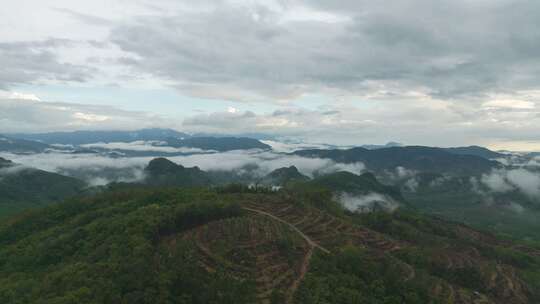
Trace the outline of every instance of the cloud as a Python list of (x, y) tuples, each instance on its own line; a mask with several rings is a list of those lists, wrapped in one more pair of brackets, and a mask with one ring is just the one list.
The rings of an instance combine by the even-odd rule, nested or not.
[(510, 169), (506, 170), (502, 169), (498, 169), (494, 170), (488, 174), (483, 175), (480, 180), (491, 191), (496, 193), (499, 192), (503, 193), (515, 190), (518, 190), (525, 194), (531, 198), (536, 199), (540, 198), (540, 174), (529, 170), (525, 168), (521, 168), (517, 169)]
[(535, 108), (535, 103), (530, 101), (517, 100), (503, 99), (495, 99), (486, 102), (482, 104), (482, 106), (490, 108), (497, 108), (518, 109), (531, 109)]
[(336, 196), (336, 200), (341, 203), (344, 207), (350, 211), (355, 212), (368, 212), (372, 211), (376, 209), (380, 209), (392, 212), (399, 207), (399, 203), (390, 197), (385, 195), (373, 192), (365, 195), (353, 195), (346, 193), (342, 193)]
[(216, 152), (195, 148), (182, 147), (178, 148), (167, 146), (165, 142), (155, 141), (135, 141), (129, 143), (119, 142), (103, 143), (103, 142), (88, 144), (81, 145), (81, 147), (90, 148), (96, 148), (110, 150), (116, 150), (139, 151), (159, 152), (174, 153), (203, 153)]
[(82, 104), (61, 102), (43, 102), (37, 101), (33, 98), (15, 99), (0, 98), (0, 129), (3, 132), (29, 132), (62, 131), (84, 129), (138, 129), (145, 126), (149, 127), (170, 124), (158, 115), (142, 112), (122, 110), (111, 106)]
[(338, 147), (326, 144), (311, 143), (297, 142), (286, 142), (271, 140), (262, 140), (262, 142), (272, 147), (273, 151), (284, 153), (290, 153), (298, 150), (311, 149), (321, 149), (336, 148)]
[[(340, 171), (346, 171), (356, 174), (361, 174), (364, 170), (364, 165), (360, 163), (345, 164), (337, 163), (327, 159), (307, 158), (293, 156), (258, 150), (244, 151), (237, 150), (223, 153), (197, 154), (167, 157), (171, 160), (186, 167), (192, 167), (197, 166), (206, 171), (237, 171), (244, 170), (248, 166), (253, 168), (251, 173), (256, 176), (261, 177), (278, 168), (296, 166), (301, 173), (310, 176), (319, 173), (330, 173)], [(52, 151), (48, 153), (24, 155), (20, 154), (0, 153), (0, 157), (28, 166), (52, 172), (56, 172), (81, 177), (95, 183), (103, 182), (103, 177), (109, 181), (130, 181), (140, 179), (143, 175), (142, 171), (153, 156), (143, 157), (113, 158), (98, 154), (73, 154), (57, 153)]]
[(517, 203), (513, 202), (510, 202), (505, 205), (509, 210), (510, 210), (516, 213), (521, 214), (525, 212), (526, 210), (523, 206)]
[(0, 70), (0, 89), (6, 89), (16, 85), (33, 83), (42, 81), (57, 82), (84, 82), (90, 79), (95, 71), (95, 69), (87, 66), (73, 64), (61, 61), (54, 49), (60, 47), (64, 47), (72, 45), (72, 41), (61, 39), (47, 39), (49, 40), (17, 42), (0, 42)]
[[(153, 1), (141, 0), (111, 4), (101, 1), (54, 1), (32, 3), (32, 9), (28, 9), (26, 0), (6, 3), (0, 15), (5, 24), (0, 30), (0, 89), (15, 91), (31, 87), (24, 99), (34, 99), (32, 87), (47, 92), (52, 86), (80, 84), (91, 88), (101, 98), (100, 89), (111, 84), (133, 89), (141, 87), (179, 92), (183, 103), (185, 95), (215, 99), (231, 107), (226, 113), (210, 113), (224, 106), (200, 106), (208, 112), (202, 115), (181, 114), (170, 125), (195, 131), (244, 132), (254, 130), (287, 136), (307, 137), (308, 141), (355, 144), (386, 142), (392, 140), (414, 144), (448, 145), (481, 144), (499, 147), (515, 143), (518, 148), (530, 140), (539, 148), (537, 131), (540, 126), (539, 55), (540, 2), (528, 0), (475, 1), (458, 0), (442, 4), (426, 0), (393, 1), (389, 3), (363, 0), (331, 1), (327, 0), (253, 1)], [(46, 108), (38, 108), (47, 119), (17, 124), (15, 119), (0, 118), (0, 129), (18, 131), (49, 129), (116, 128), (126, 129), (135, 125), (132, 121), (156, 121), (133, 113), (119, 117), (104, 111), (81, 110), (52, 117)], [(138, 106), (120, 92), (118, 96), (107, 96), (111, 104), (125, 104), (129, 108)], [(171, 105), (161, 107), (160, 96), (156, 96), (156, 111), (167, 112)], [(34, 121), (39, 114), (29, 111)], [(69, 93), (57, 93), (64, 99)]]
[(515, 189), (515, 187), (509, 183), (506, 176), (504, 171), (498, 171), (496, 172), (492, 172), (489, 174), (484, 174), (481, 178), (481, 182), (488, 187), (491, 191), (496, 192), (507, 192)]
[(514, 185), (518, 188), (523, 192), (531, 197), (540, 198), (540, 176), (536, 173), (534, 173), (524, 169), (519, 169), (515, 170), (510, 170), (507, 174), (507, 178), (510, 183)]
[[(424, 91), (431, 96), (453, 97), (462, 96), (477, 96), (488, 92), (526, 89), (537, 86), (539, 65), (536, 50), (539, 46), (536, 29), (540, 27), (540, 4), (533, 1), (505, 1), (472, 3), (462, 0), (441, 5), (424, 0), (410, 0), (382, 4), (371, 1), (341, 1), (337, 4), (331, 4), (327, 1), (250, 2), (215, 2), (203, 10), (178, 10), (176, 14), (144, 16), (112, 27), (111, 40), (125, 52), (136, 55), (138, 59), (128, 64), (136, 70), (167, 79), (182, 92), (219, 98), (248, 99), (258, 98), (286, 99), (309, 92), (337, 92), (354, 95), (369, 95), (377, 92), (402, 95), (411, 90)], [(512, 22), (509, 16), (519, 18), (520, 22)]]
[(392, 171), (388, 171), (381, 177), (388, 179), (389, 183), (402, 185), (401, 186), (403, 190), (415, 192), (419, 186), (419, 182), (417, 178), (417, 172), (400, 166), (398, 166)]
[(0, 169), (0, 181), (1, 179), (1, 178), (6, 176), (16, 174), (22, 171), (27, 170), (30, 168), (22, 165), (17, 164), (15, 165), (7, 167), (1, 168)]

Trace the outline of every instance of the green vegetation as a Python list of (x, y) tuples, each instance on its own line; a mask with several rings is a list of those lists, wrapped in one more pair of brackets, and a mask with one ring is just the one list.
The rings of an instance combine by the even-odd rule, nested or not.
[(540, 250), (496, 238), (465, 226), (425, 216), (406, 210), (388, 213), (353, 214), (340, 209), (329, 191), (302, 183), (277, 192), (268, 189), (233, 185), (218, 188), (152, 189), (119, 186), (114, 190), (96, 196), (71, 200), (39, 210), (30, 211), (11, 219), (0, 226), (0, 303), (393, 303), (535, 303), (539, 301)]
[(0, 158), (0, 219), (7, 217), (29, 208), (41, 206), (73, 196), (82, 192), (86, 184), (79, 180), (61, 175), (40, 170), (22, 167), (6, 161), (2, 162)]
[(345, 304), (368, 303), (402, 304), (409, 303), (434, 303), (425, 289), (418, 286), (413, 282), (403, 282), (401, 274), (401, 267), (392, 258), (371, 250), (358, 247), (346, 247), (337, 253), (329, 257), (319, 254), (314, 257), (311, 266), (311, 270), (296, 297), (296, 303), (322, 303)]
[[(540, 210), (537, 202), (519, 191), (514, 191), (506, 193), (499, 193), (489, 198), (472, 188), (469, 177), (445, 177), (441, 175), (420, 174), (416, 177), (419, 185), (414, 191), (402, 191), (403, 195), (410, 205), (424, 213), (442, 217), (495, 233), (503, 237), (524, 241), (533, 241), (540, 242)], [(513, 210), (511, 203), (518, 203), (524, 210)]]
[(145, 169), (146, 176), (145, 183), (149, 185), (170, 186), (206, 186), (211, 184), (211, 180), (208, 174), (197, 167), (189, 168), (184, 167), (164, 158), (156, 158), (151, 161)]
[(334, 173), (320, 176), (309, 182), (310, 187), (317, 188), (323, 187), (334, 192), (346, 192), (352, 194), (365, 194), (373, 192), (388, 195), (399, 201), (404, 201), (398, 189), (394, 187), (381, 184), (372, 173), (365, 173), (361, 175), (356, 175), (352, 173), (344, 171)]
[(260, 184), (268, 185), (272, 186), (283, 186), (289, 183), (295, 182), (308, 181), (310, 177), (304, 176), (306, 175), (301, 174), (295, 166), (279, 168), (271, 172), (263, 178), (260, 182)]
[(0, 229), (0, 302), (5, 303), (188, 303), (248, 303), (252, 283), (245, 281), (235, 280), (219, 272), (208, 274), (197, 266), (197, 252), (187, 239), (174, 243), (175, 256), (171, 256), (166, 253), (168, 249), (160, 240), (168, 235), (186, 230), (213, 220), (241, 215), (241, 210), (233, 204), (221, 202), (214, 192), (195, 191), (134, 191), (108, 194), (80, 201), (75, 200), (42, 210), (24, 214)]

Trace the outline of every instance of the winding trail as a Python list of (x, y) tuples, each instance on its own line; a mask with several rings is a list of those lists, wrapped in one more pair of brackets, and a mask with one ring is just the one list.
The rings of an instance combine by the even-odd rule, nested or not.
[(286, 303), (293, 303), (294, 295), (304, 278), (308, 270), (310, 262), (310, 260), (313, 254), (313, 247), (310, 246), (310, 247), (307, 253), (304, 257), (300, 271), (299, 275), (293, 282), (289, 290), (286, 295), (285, 302)]
[(285, 296), (285, 303), (293, 303), (294, 295), (299, 287), (305, 276), (308, 271), (309, 266), (311, 258), (315, 247), (326, 253), (330, 255), (330, 251), (325, 248), (321, 246), (304, 233), (294, 225), (268, 212), (252, 208), (246, 207), (242, 207), (242, 209), (266, 216), (272, 219), (284, 224), (288, 226), (300, 235), (308, 244), (309, 248), (303, 260), (298, 277), (294, 280)]
[(311, 247), (320, 249), (322, 251), (328, 254), (332, 253), (331, 252), (314, 241), (313, 240), (294, 225), (268, 212), (262, 211), (260, 210), (247, 207), (242, 207), (242, 209), (257, 213), (263, 215), (267, 216), (275, 220), (287, 225), (301, 236)]

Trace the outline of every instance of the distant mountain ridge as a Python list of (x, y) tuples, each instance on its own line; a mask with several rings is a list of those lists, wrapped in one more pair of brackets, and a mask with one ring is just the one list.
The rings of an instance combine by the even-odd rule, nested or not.
[[(138, 141), (145, 142), (161, 142), (165, 144), (160, 146), (166, 146), (178, 148), (192, 148), (222, 152), (234, 150), (244, 150), (253, 149), (270, 150), (272, 147), (264, 143), (257, 139), (248, 137), (218, 136), (220, 137), (192, 135), (170, 129), (142, 129), (134, 131), (87, 131), (59, 132), (32, 134), (11, 134), (11, 137), (0, 136), (0, 151), (5, 151), (15, 153), (31, 152), (36, 153), (42, 152), (49, 148), (54, 144), (61, 145), (81, 146), (90, 144), (101, 143), (130, 143)], [(133, 151), (138, 155), (145, 153), (140, 151)]]
[(317, 149), (296, 151), (292, 154), (299, 156), (317, 158), (325, 158), (330, 159), (336, 162), (347, 163), (361, 162), (365, 164), (368, 170), (379, 172), (386, 170), (394, 170), (398, 167), (403, 167), (408, 169), (426, 172), (445, 173), (464, 175), (475, 175), (488, 172), (492, 169), (501, 165), (498, 162), (487, 160), (481, 157), (472, 155), (464, 155), (447, 152), (445, 149), (419, 146), (408, 146), (404, 147), (399, 147), (383, 148), (375, 150), (370, 150), (363, 148), (355, 148), (344, 150), (323, 150)]
[(108, 143), (113, 142), (155, 141), (163, 141), (169, 138), (183, 138), (190, 137), (190, 135), (186, 133), (180, 132), (170, 129), (165, 129), (153, 128), (151, 129), (144, 129), (132, 131), (84, 131), (62, 132), (58, 132), (31, 134), (26, 134), (22, 133), (16, 134), (11, 134), (12, 137), (17, 138), (42, 142), (49, 144), (65, 144), (78, 145), (95, 143), (100, 142)]
[(384, 148), (396, 147), (400, 147), (404, 146), (403, 144), (396, 142), (389, 142), (383, 145), (366, 144), (359, 147), (363, 148), (373, 150)]
[(478, 156), (486, 159), (490, 159), (503, 158), (507, 156), (505, 154), (492, 151), (484, 147), (478, 146), (476, 146), (472, 145), (474, 146), (460, 147), (442, 148), (446, 151), (454, 154)]
[(246, 150), (253, 149), (270, 150), (271, 146), (267, 145), (256, 139), (241, 137), (191, 137), (182, 139), (174, 138), (169, 138), (166, 140), (168, 145), (174, 147), (179, 147), (196, 148), (204, 150), (213, 150), (221, 152), (236, 150)]
[(51, 146), (40, 142), (29, 140), (16, 138), (0, 135), (0, 151), (7, 151), (13, 153), (39, 153), (43, 152)]

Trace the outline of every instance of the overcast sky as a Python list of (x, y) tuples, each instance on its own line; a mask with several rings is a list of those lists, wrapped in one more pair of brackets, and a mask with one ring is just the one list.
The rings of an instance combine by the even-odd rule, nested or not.
[(169, 127), (188, 132), (267, 133), (335, 144), (359, 144), (398, 141), (408, 144), (448, 146), (478, 144), (500, 149), (527, 150), (540, 149), (540, 1), (510, 0), (402, 0), (398, 1), (330, 0), (222, 1), (124, 0), (3, 0), (0, 12), (0, 133), (87, 129), (131, 129), (145, 127)]

